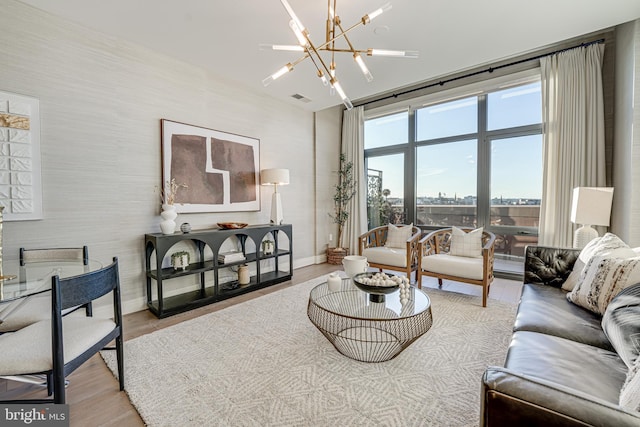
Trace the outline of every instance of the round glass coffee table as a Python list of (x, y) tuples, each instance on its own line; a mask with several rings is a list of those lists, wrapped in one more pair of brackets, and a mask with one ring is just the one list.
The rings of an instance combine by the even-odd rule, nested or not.
[(326, 282), (317, 286), (310, 292), (307, 312), (310, 320), (334, 346), (342, 354), (350, 358), (365, 362), (382, 362), (394, 358), (414, 341), (429, 330), (432, 325), (431, 303), (429, 297), (419, 289), (411, 287), (407, 301), (402, 304), (399, 289), (387, 294), (368, 293), (357, 288), (349, 278), (343, 278), (339, 290), (331, 291)]

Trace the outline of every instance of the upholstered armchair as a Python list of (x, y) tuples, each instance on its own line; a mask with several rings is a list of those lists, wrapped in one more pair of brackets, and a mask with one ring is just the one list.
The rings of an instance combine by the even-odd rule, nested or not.
[(418, 270), (418, 251), (419, 239), (421, 235), (421, 229), (412, 225), (397, 225), (389, 224), (389, 225), (377, 227), (368, 231), (359, 237), (359, 254), (366, 257), (370, 267), (377, 268), (381, 271), (386, 270), (399, 271), (405, 273), (407, 278), (411, 281), (413, 272)]
[[(477, 252), (459, 253), (451, 251), (453, 228), (444, 228), (430, 233), (420, 240), (419, 245), (418, 287), (421, 288), (422, 282), (422, 276), (436, 277), (441, 288), (443, 279), (467, 283), (482, 286), (483, 291), (482, 306), (486, 307), (487, 298), (493, 278), (494, 252), (495, 235), (489, 231), (483, 230), (477, 246)], [(479, 233), (481, 231), (466, 227), (457, 227), (467, 234), (473, 232)]]

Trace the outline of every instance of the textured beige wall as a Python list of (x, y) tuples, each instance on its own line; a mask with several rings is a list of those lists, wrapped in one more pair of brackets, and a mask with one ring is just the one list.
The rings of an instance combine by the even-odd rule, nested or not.
[[(143, 309), (145, 292), (143, 237), (145, 233), (159, 232), (159, 187), (161, 179), (160, 119), (164, 118), (261, 139), (261, 168), (290, 168), (291, 184), (280, 189), (286, 222), (294, 224), (295, 267), (312, 263), (316, 260), (315, 188), (330, 186), (315, 179), (314, 170), (328, 168), (316, 163), (314, 153), (314, 114), (253, 92), (204, 70), (159, 54), (142, 47), (95, 32), (11, 0), (2, 0), (0, 19), (0, 90), (36, 97), (40, 100), (44, 220), (5, 223), (5, 255), (17, 255), (18, 247), (61, 247), (88, 244), (91, 257), (106, 263), (114, 256), (119, 256), (125, 308), (127, 312)], [(262, 187), (260, 211), (219, 214), (180, 214), (176, 223), (190, 222), (194, 229), (210, 227), (221, 221), (243, 221), (255, 224), (269, 222), (272, 187)], [(324, 138), (322, 144), (339, 144), (339, 138)]]

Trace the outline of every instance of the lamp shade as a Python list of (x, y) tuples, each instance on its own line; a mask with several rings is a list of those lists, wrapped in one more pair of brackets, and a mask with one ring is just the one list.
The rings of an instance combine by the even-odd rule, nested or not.
[(571, 217), (572, 222), (578, 224), (609, 226), (613, 194), (614, 188), (608, 187), (576, 187), (573, 191)]
[(261, 185), (285, 185), (289, 184), (289, 169), (265, 169), (261, 171)]

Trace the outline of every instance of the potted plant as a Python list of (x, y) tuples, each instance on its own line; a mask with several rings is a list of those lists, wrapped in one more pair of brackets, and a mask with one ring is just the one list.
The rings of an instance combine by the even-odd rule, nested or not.
[(190, 262), (190, 256), (189, 252), (185, 251), (179, 251), (171, 254), (171, 264), (177, 271), (178, 269), (185, 270)]
[(344, 153), (340, 153), (340, 158), (338, 174), (338, 182), (335, 186), (335, 191), (333, 199), (334, 203), (334, 213), (329, 215), (338, 226), (338, 231), (336, 243), (336, 248), (327, 248), (327, 262), (331, 264), (341, 264), (342, 260), (348, 253), (348, 248), (342, 248), (342, 240), (344, 227), (349, 217), (348, 204), (355, 195), (357, 191), (357, 183), (353, 175), (353, 161), (347, 161)]

